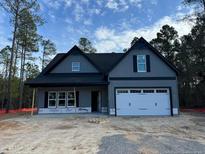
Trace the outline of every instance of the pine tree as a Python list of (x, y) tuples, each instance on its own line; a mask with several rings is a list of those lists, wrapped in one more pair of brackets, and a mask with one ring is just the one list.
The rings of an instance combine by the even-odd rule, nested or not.
[(37, 10), (39, 7), (37, 0), (1, 0), (0, 2), (0, 6), (6, 11), (8, 12), (10, 19), (10, 20), (12, 24), (13, 32), (12, 39), (11, 52), (9, 60), (9, 65), (8, 78), (7, 95), (7, 99), (8, 103), (7, 104), (7, 112), (9, 111), (11, 100), (12, 102), (12, 75), (13, 77), (12, 73), (14, 61), (14, 57), (16, 44), (16, 37), (19, 26), (20, 13), (23, 9), (28, 10), (26, 9), (33, 10)]
[(150, 43), (164, 55), (170, 62), (175, 63), (175, 59), (176, 51), (175, 44), (179, 43), (178, 40), (178, 33), (174, 28), (174, 27), (168, 25), (164, 25), (160, 31), (160, 32), (157, 33), (157, 38), (153, 39), (152, 39)]
[(48, 39), (49, 40), (43, 40), (42, 39), (41, 44), (43, 48), (42, 55), (42, 59), (41, 57), (42, 61), (42, 71), (50, 61), (52, 56), (56, 54), (56, 49), (55, 45), (52, 41)]
[(83, 52), (88, 53), (95, 53), (96, 51), (97, 50), (93, 47), (91, 42), (86, 38), (80, 38), (79, 43), (79, 47)]
[(39, 36), (37, 33), (37, 26), (38, 20), (36, 20), (30, 11), (26, 9), (23, 9), (20, 14), (19, 27), (17, 35), (17, 37), (19, 44), (21, 47), (21, 56), (20, 74), (20, 100), (19, 105), (20, 109), (23, 102), (23, 92), (25, 76), (25, 66), (26, 60), (28, 60), (32, 59), (32, 52), (37, 52), (38, 50), (38, 46)]

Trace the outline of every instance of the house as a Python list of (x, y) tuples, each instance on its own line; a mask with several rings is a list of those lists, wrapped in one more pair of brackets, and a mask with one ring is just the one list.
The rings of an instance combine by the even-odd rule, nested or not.
[(177, 115), (179, 107), (177, 76), (178, 72), (176, 68), (170, 63), (154, 48), (144, 39), (140, 38), (126, 53), (84, 53), (76, 46), (66, 53), (57, 54), (55, 57), (41, 73), (38, 77), (26, 83), (37, 90), (36, 95), (36, 100), (39, 114), (48, 113), (79, 113), (104, 112), (110, 115)]

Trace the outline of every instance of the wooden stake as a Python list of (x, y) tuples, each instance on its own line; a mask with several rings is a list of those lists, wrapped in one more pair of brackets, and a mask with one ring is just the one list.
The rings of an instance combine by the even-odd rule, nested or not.
[(32, 115), (33, 117), (33, 112), (35, 100), (35, 87), (33, 90), (32, 103), (31, 117)]

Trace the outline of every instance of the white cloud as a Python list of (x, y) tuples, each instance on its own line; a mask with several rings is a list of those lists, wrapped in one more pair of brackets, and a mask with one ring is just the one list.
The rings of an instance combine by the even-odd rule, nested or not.
[(66, 7), (70, 7), (71, 6), (73, 1), (71, 0), (64, 0), (65, 5)]
[(110, 36), (114, 36), (115, 34), (114, 35), (115, 31), (110, 29), (109, 29), (106, 27), (100, 27), (100, 29), (99, 27), (95, 33), (96, 38), (99, 40), (108, 39)]
[(82, 6), (78, 4), (76, 4), (74, 10), (73, 15), (74, 13), (75, 19), (75, 20), (79, 22), (82, 18), (84, 14), (84, 10)]
[(85, 19), (83, 22), (84, 25), (92, 25), (92, 20), (90, 19)]
[(119, 6), (119, 5), (115, 0), (111, 0), (107, 2), (106, 6), (107, 8), (117, 10)]
[[(142, 36), (143, 37), (148, 41), (156, 37), (156, 33), (159, 32), (159, 31), (163, 25), (167, 24), (174, 27), (178, 32), (179, 36), (181, 36), (189, 33), (193, 25), (192, 24), (185, 21), (177, 21), (173, 18), (168, 16), (165, 16), (154, 24), (154, 25), (141, 28), (137, 29), (129, 29), (119, 32), (115, 31), (117, 30), (106, 28), (108, 27), (101, 27), (97, 29), (95, 33), (96, 41), (95, 46), (99, 52), (121, 52), (124, 48), (128, 48), (130, 45), (130, 43), (135, 36), (140, 37)], [(102, 44), (105, 43), (104, 45)]]

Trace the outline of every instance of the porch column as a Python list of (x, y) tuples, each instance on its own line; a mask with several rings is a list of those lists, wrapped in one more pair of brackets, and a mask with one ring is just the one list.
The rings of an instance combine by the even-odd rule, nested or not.
[(74, 86), (74, 104), (76, 108), (76, 90)]
[(37, 89), (33, 88), (33, 92), (32, 101), (32, 105), (31, 116), (33, 116), (33, 112), (35, 101), (35, 94), (36, 90)]

